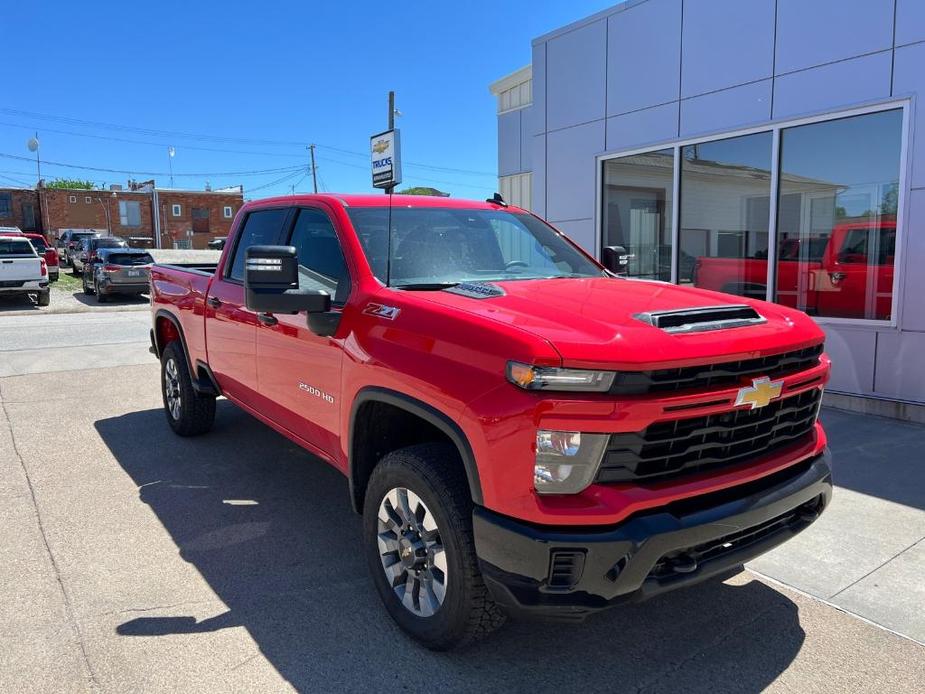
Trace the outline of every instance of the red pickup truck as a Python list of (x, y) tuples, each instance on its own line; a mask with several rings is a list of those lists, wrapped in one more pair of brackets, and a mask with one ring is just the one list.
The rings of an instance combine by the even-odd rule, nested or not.
[[(884, 219), (875, 222), (865, 221), (842, 223), (834, 226), (830, 235), (808, 238), (790, 237), (780, 242), (777, 282), (777, 302), (798, 308), (813, 315), (889, 320), (891, 316), (896, 230), (896, 219)], [(693, 282), (697, 287), (757, 298), (765, 298), (768, 267), (766, 258), (739, 258), (699, 257), (693, 265)]]
[(386, 610), (401, 627), (430, 648), (449, 649), (492, 631), (511, 613), (575, 620), (607, 607), (722, 575), (800, 532), (817, 518), (831, 498), (830, 457), (817, 416), (831, 364), (823, 351), (823, 333), (808, 315), (782, 306), (658, 282), (619, 278), (538, 217), (495, 198), (482, 202), (415, 196), (325, 194), (276, 198), (247, 203), (239, 213), (217, 266), (152, 266), (153, 350), (161, 360), (161, 384), (167, 422), (182, 437), (209, 431), (221, 395), (345, 474), (354, 509), (363, 515), (363, 550)]

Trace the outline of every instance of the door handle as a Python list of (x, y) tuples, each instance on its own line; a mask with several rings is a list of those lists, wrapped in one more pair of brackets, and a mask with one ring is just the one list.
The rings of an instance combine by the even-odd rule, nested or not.
[(278, 323), (278, 319), (270, 313), (257, 313), (257, 319), (263, 324), (267, 326), (273, 326)]
[(215, 297), (209, 297), (207, 300), (208, 305), (213, 308), (217, 309), (222, 305), (222, 301)]

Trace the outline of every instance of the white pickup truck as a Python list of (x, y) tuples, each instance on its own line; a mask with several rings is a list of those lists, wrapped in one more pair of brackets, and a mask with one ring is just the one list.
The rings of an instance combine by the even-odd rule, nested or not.
[(0, 297), (12, 295), (35, 294), (39, 306), (48, 306), (50, 298), (48, 271), (44, 258), (40, 257), (27, 237), (0, 236)]

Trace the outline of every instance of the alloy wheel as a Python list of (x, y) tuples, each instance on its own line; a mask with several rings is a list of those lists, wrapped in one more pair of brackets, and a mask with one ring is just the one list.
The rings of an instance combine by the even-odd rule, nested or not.
[(386, 494), (380, 504), (378, 514), (378, 544), (381, 563), (387, 579), (399, 600), (408, 611), (420, 617), (431, 617), (441, 606), (445, 598), (448, 578), (446, 556), (438, 527), (431, 511), (415, 493), (403, 487), (395, 487)]
[(171, 415), (174, 420), (179, 420), (181, 412), (181, 404), (182, 406), (178, 369), (175, 360), (171, 358), (167, 360), (164, 371), (165, 389), (165, 396), (168, 409)]

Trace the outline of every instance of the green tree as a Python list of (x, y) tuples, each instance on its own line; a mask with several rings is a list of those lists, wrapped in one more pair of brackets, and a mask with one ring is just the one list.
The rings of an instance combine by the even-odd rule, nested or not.
[(451, 195), (435, 188), (429, 187), (418, 186), (416, 187), (410, 187), (396, 192), (399, 194), (410, 195), (423, 195), (443, 197), (448, 197)]
[(96, 187), (93, 181), (88, 180), (59, 178), (53, 181), (45, 183), (45, 187), (56, 189), (77, 189), (94, 190)]

